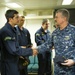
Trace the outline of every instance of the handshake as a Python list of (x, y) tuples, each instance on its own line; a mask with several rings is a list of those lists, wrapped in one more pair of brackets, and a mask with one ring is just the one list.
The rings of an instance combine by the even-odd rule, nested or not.
[(33, 54), (34, 56), (38, 54), (38, 52), (37, 48), (32, 48), (33, 52)]
[[(33, 50), (33, 54), (34, 56), (38, 54), (38, 51), (36, 47), (35, 48), (31, 46), (30, 48)], [(21, 48), (28, 48), (25, 46), (21, 46)]]

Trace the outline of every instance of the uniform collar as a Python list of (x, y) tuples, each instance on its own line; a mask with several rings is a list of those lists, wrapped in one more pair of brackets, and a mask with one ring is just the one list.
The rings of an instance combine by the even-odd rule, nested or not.
[(24, 30), (23, 26), (21, 31), (20, 27), (19, 29), (19, 25), (18, 28), (21, 32), (22, 31)]
[(59, 29), (61, 28), (58, 28), (59, 31), (64, 31), (69, 30), (70, 26), (70, 24), (69, 24), (62, 30)]
[(49, 32), (47, 29), (47, 32), (45, 32), (43, 28), (41, 26), (41, 30), (43, 33), (47, 33)]
[(10, 29), (15, 32), (16, 32), (16, 28), (11, 26), (8, 22), (5, 24), (9, 29)]

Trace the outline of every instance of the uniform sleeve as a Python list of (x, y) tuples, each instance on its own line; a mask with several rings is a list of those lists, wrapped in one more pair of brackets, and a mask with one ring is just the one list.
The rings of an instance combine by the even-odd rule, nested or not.
[(28, 45), (32, 45), (31, 41), (31, 37), (29, 31), (27, 29), (27, 34), (28, 38), (27, 36), (28, 40)]
[(17, 45), (16, 40), (16, 38), (11, 36), (13, 34), (10, 34), (6, 32), (2, 33), (2, 38), (3, 44), (4, 46), (2, 47), (6, 47), (5, 48), (10, 54), (14, 55), (27, 56), (32, 55), (32, 49), (30, 48), (25, 48), (27, 49), (23, 48), (22, 48), (18, 45), (17, 47), (16, 43)]
[(53, 46), (53, 42), (52, 35), (46, 42), (41, 45), (37, 47), (38, 52), (40, 53), (51, 50)]
[(73, 48), (70, 48), (68, 53), (70, 56), (74, 61), (75, 63), (75, 47), (71, 47)]
[(44, 43), (44, 41), (43, 41), (41, 36), (40, 33), (35, 33), (35, 41), (37, 45), (40, 45)]
[[(72, 38), (73, 36), (74, 42), (74, 46), (71, 48), (69, 53), (71, 53), (70, 56), (73, 57), (74, 63), (75, 61), (75, 32), (71, 34), (73, 34)], [(74, 31), (75, 31), (75, 30), (74, 29)]]
[(72, 47), (67, 50), (69, 50), (66, 54), (66, 55), (68, 59), (73, 59), (74, 63), (75, 61), (75, 47)]

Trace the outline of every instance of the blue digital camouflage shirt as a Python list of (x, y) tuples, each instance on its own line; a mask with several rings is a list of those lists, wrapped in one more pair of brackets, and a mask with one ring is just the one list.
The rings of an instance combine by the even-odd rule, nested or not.
[[(38, 46), (38, 50), (41, 54), (42, 51), (49, 50), (54, 46), (56, 54), (57, 55), (61, 55), (68, 59), (73, 59), (75, 62), (75, 26), (68, 24), (67, 27), (66, 27), (62, 30), (61, 30), (58, 28), (53, 32), (51, 37), (52, 38), (48, 39), (48, 41), (40, 46)], [(66, 67), (60, 66), (55, 63), (55, 72), (54, 70), (55, 75), (75, 75), (75, 65), (74, 65), (70, 67)]]

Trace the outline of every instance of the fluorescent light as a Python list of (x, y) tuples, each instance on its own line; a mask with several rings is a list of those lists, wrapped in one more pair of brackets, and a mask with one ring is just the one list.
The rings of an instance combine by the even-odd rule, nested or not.
[(16, 8), (20, 8), (21, 6), (16, 3), (6, 3), (6, 6)]
[(71, 4), (73, 0), (63, 0), (62, 5), (70, 5)]

